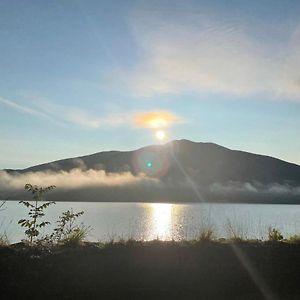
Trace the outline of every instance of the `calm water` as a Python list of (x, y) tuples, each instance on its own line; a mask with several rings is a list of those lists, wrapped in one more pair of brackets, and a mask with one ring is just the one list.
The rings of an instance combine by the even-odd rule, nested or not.
[[(92, 227), (87, 240), (94, 241), (127, 238), (150, 240), (157, 238), (168, 240), (192, 239), (196, 237), (201, 227), (213, 225), (218, 237), (228, 237), (228, 221), (246, 238), (265, 238), (269, 226), (277, 227), (287, 236), (300, 232), (300, 206), (294, 205), (239, 204), (189, 204), (137, 203), (110, 203), (60, 202), (46, 210), (47, 219), (53, 223), (57, 220), (62, 211), (73, 208), (75, 212), (84, 210), (85, 214), (81, 217), (81, 221)], [(5, 203), (5, 210), (0, 212), (0, 232), (6, 231), (11, 242), (20, 241), (24, 236), (22, 229), (17, 224), (17, 220), (26, 217), (26, 208), (14, 201)]]

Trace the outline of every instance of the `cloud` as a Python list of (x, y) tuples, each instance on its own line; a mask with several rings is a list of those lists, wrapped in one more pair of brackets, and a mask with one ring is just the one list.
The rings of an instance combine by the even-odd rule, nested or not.
[(159, 200), (164, 201), (160, 194), (163, 187), (162, 183), (158, 179), (150, 178), (142, 174), (134, 175), (129, 172), (115, 173), (107, 173), (102, 170), (86, 170), (74, 169), (68, 172), (64, 171), (31, 172), (24, 174), (10, 174), (5, 171), (0, 171), (0, 198), (18, 200), (30, 199), (31, 195), (24, 190), (24, 184), (29, 183), (43, 187), (51, 185), (58, 187), (46, 196), (48, 200), (59, 201), (122, 201), (126, 202), (135, 201), (155, 201)]
[(164, 128), (169, 127), (177, 123), (181, 123), (183, 119), (174, 114), (170, 112), (166, 111), (154, 111), (152, 112), (138, 112), (134, 114), (134, 123), (137, 127), (146, 128)]
[(209, 186), (209, 190), (214, 194), (227, 194), (227, 195), (248, 193), (259, 196), (259, 194), (271, 195), (276, 196), (274, 195), (281, 196), (289, 195), (300, 196), (300, 186), (292, 186), (288, 184), (271, 183), (269, 184), (254, 183), (242, 182), (229, 182), (225, 184), (219, 183), (214, 183)]
[(296, 100), (300, 100), (300, 26), (295, 26), (291, 29), (287, 29), (283, 34), (274, 28), (264, 31), (264, 29), (248, 30), (241, 24), (203, 15), (191, 14), (185, 16), (184, 12), (176, 19), (160, 14), (151, 16), (140, 11), (132, 19), (132, 30), (138, 46), (143, 55), (134, 68), (124, 72), (127, 86), (133, 93), (142, 96), (149, 96), (165, 94), (177, 94), (189, 91), (224, 93), (236, 95), (249, 95), (257, 93), (267, 93), (275, 98), (282, 97)]
[(0, 97), (0, 103), (1, 103), (14, 109), (21, 112), (39, 117), (45, 118), (61, 125), (73, 124), (82, 127), (91, 129), (117, 127), (124, 126), (130, 127), (157, 128), (168, 127), (174, 124), (183, 122), (183, 118), (180, 117), (169, 111), (154, 111), (146, 112), (142, 111), (130, 112), (126, 112), (103, 115), (101, 117), (97, 117), (90, 113), (82, 109), (70, 106), (59, 105), (39, 97), (29, 97), (32, 101), (31, 106), (18, 104), (17, 102)]
[(83, 169), (78, 168), (68, 171), (45, 171), (23, 173), (9, 173), (5, 171), (0, 171), (0, 198), (5, 199), (28, 199), (32, 196), (23, 190), (26, 183), (30, 183), (34, 185), (43, 186), (56, 185), (57, 189), (47, 195), (47, 199), (58, 201), (118, 201), (130, 202), (134, 201), (141, 202), (183, 202), (187, 200), (193, 202), (232, 202), (299, 203), (300, 187), (287, 184), (270, 184), (239, 182), (234, 182), (220, 183), (216, 182), (207, 186), (193, 185), (188, 180), (182, 179), (165, 180), (156, 178), (152, 178), (142, 174), (134, 175), (127, 171), (116, 173), (108, 173), (103, 170), (87, 170), (85, 166), (78, 160), (78, 166)]
[(26, 97), (31, 104), (33, 106), (40, 111), (66, 124), (72, 124), (81, 127), (90, 129), (94, 129), (106, 127), (116, 127), (122, 125), (128, 121), (125, 115), (121, 114), (114, 114), (98, 116), (84, 109), (72, 106), (68, 106), (55, 103), (45, 98), (33, 95), (27, 95)]
[(0, 189), (7, 190), (22, 189), (26, 183), (29, 183), (40, 186), (49, 185), (54, 185), (62, 189), (76, 189), (86, 187), (112, 187), (129, 185), (133, 185), (144, 182), (150, 182), (154, 183), (158, 180), (151, 178), (149, 178), (143, 175), (135, 176), (128, 172), (120, 173), (107, 173), (102, 170), (88, 170), (74, 169), (68, 172), (64, 171), (55, 172), (51, 171), (41, 172), (30, 172), (23, 174), (10, 174), (5, 171), (0, 171)]
[(42, 112), (24, 105), (22, 105), (8, 99), (1, 97), (0, 98), (0, 102), (5, 105), (23, 113), (46, 118), (48, 118), (50, 117), (46, 114)]

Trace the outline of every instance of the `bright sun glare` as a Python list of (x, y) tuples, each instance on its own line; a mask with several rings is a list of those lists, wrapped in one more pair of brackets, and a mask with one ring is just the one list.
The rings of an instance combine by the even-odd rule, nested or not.
[(156, 131), (155, 136), (158, 140), (163, 141), (164, 140), (166, 136), (165, 131), (161, 130), (157, 130), (159, 131)]

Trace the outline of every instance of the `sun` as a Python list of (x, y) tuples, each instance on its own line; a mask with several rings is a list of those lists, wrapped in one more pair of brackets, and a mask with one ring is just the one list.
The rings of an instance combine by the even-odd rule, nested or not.
[(155, 132), (155, 135), (156, 139), (160, 140), (158, 141), (162, 141), (166, 138), (166, 134), (165, 131), (161, 130), (159, 130)]

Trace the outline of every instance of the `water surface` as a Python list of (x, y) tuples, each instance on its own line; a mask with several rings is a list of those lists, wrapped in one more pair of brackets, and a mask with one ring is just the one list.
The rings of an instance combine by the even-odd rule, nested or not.
[[(265, 238), (269, 226), (279, 228), (285, 236), (300, 233), (300, 206), (294, 205), (250, 204), (210, 204), (204, 203), (194, 204), (142, 203), (114, 203), (68, 202), (58, 202), (53, 206), (49, 207), (46, 211), (46, 219), (54, 225), (62, 211), (72, 209), (76, 212), (83, 210), (84, 214), (79, 220), (92, 228), (88, 235), (88, 241), (103, 241), (133, 238), (141, 240), (150, 240), (158, 238), (164, 240), (171, 240), (192, 239), (196, 237), (203, 227), (213, 227), (218, 237), (228, 237), (228, 222), (245, 238)], [(15, 201), (8, 201), (5, 205), (5, 210), (0, 213), (0, 232), (6, 231), (10, 241), (15, 242), (20, 241), (24, 236), (23, 229), (16, 223), (20, 219), (26, 217), (26, 208)]]

